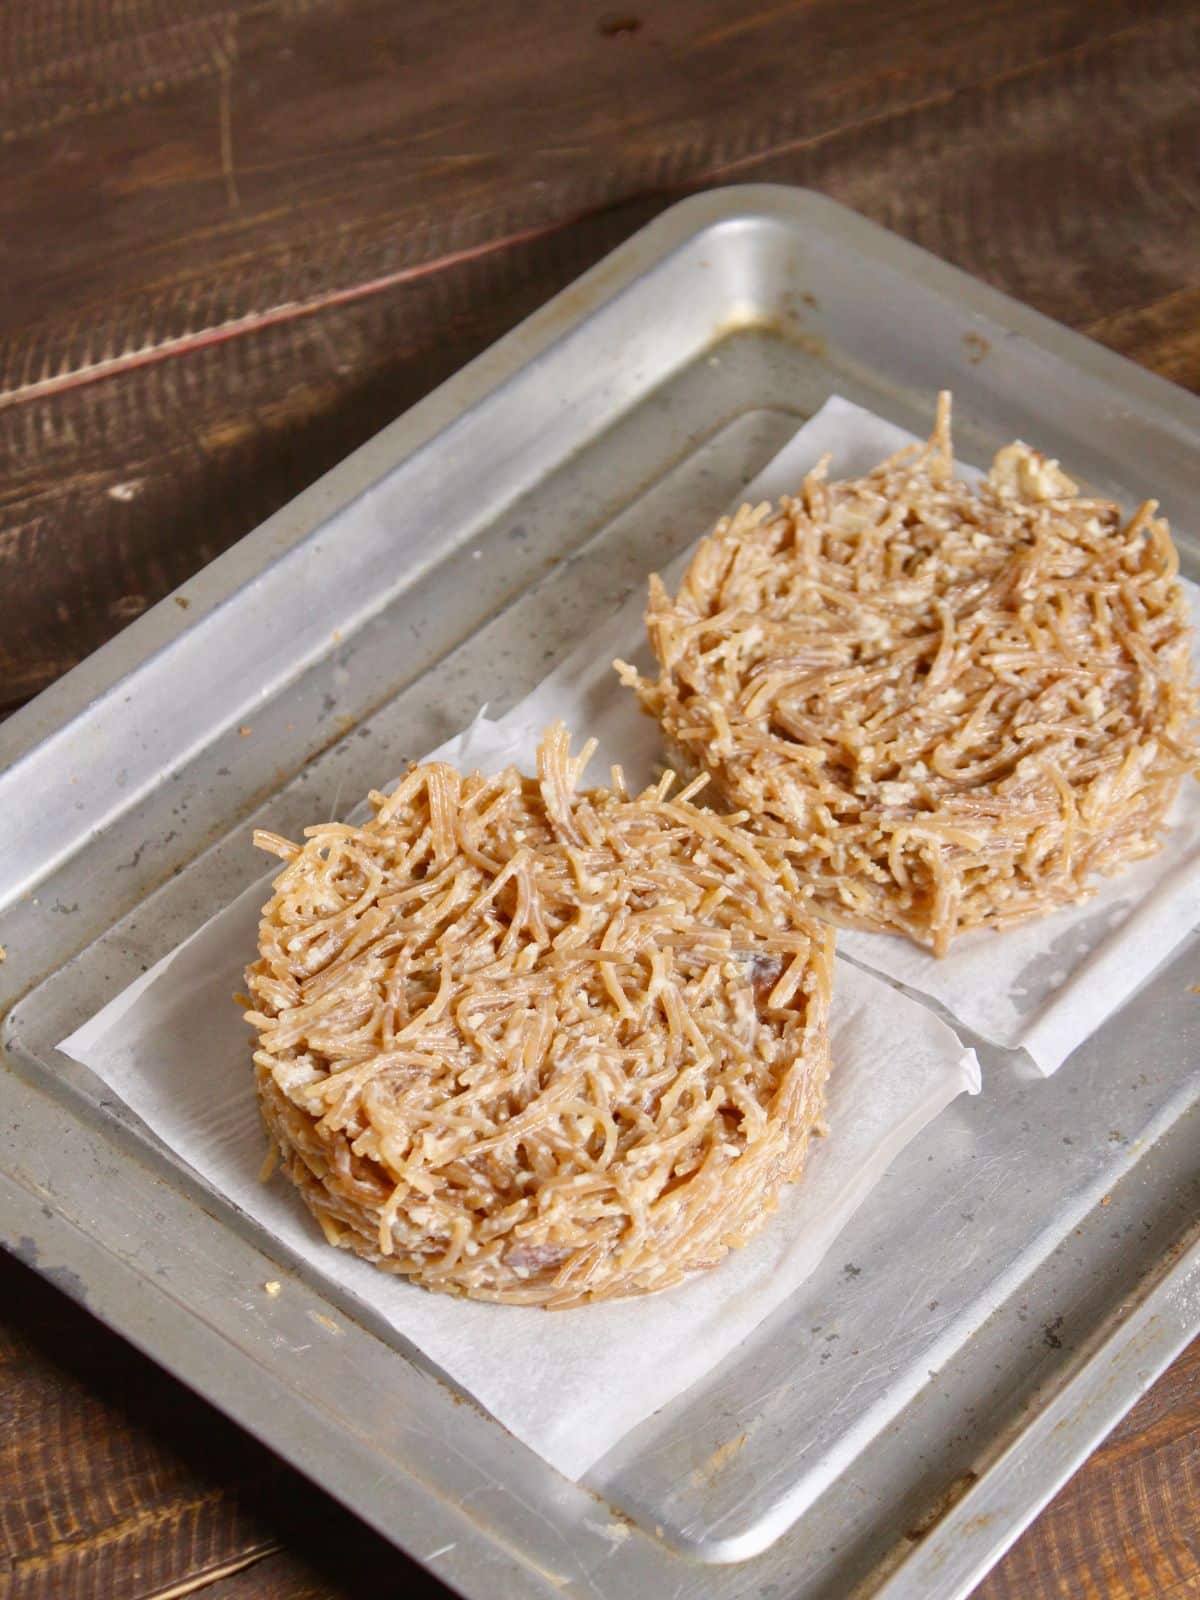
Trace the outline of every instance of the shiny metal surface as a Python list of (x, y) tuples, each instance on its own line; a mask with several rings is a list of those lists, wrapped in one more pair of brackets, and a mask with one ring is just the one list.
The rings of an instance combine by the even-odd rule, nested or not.
[(590, 625), (701, 527), (833, 390), (918, 428), (939, 385), (955, 388), (958, 451), (972, 459), (1019, 431), (1123, 497), (1153, 491), (1170, 509), (1196, 502), (1200, 403), (812, 195), (753, 187), (719, 191), (679, 205), (185, 587), (189, 612), (165, 602), (0, 730), (0, 806), (8, 835), (0, 865), (5, 1067), (0, 1074), (0, 1210), (5, 1241), (468, 1595), (843, 1596), (853, 1587), (928, 1600), (961, 1596), (1200, 1323), (1200, 1266), (1186, 1245), (1200, 1211), (1200, 1022), (1194, 997), (1195, 949), (1184, 950), (1049, 1082), (1026, 1076), (1017, 1060), (985, 1052), (985, 1094), (953, 1109), (905, 1154), (803, 1291), (714, 1374), (624, 1441), (580, 1486), (567, 1484), (393, 1344), (353, 1304), (335, 1307), (297, 1274), (275, 1301), (260, 1286), (287, 1271), (265, 1239), (177, 1166), (52, 1045), (257, 872), (246, 838), (250, 820), (283, 830), (347, 809), (366, 788), (460, 726), (485, 698), (499, 712), (534, 685)]

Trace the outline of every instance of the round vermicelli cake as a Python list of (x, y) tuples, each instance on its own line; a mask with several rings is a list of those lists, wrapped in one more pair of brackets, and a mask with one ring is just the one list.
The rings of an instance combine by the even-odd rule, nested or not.
[(1053, 461), (1017, 442), (1000, 451), (978, 490), (954, 479), (947, 395), (942, 395), (936, 430), (927, 445), (902, 451), (859, 480), (827, 482), (825, 460), (779, 505), (744, 506), (702, 542), (674, 598), (652, 578), (647, 623), (660, 672), (650, 682), (621, 662), (618, 669), (662, 726), (671, 758), (684, 771), (709, 770), (721, 803), (748, 811), (754, 830), (782, 837), (817, 911), (844, 925), (901, 933), (941, 954), (963, 929), (1005, 926), (1087, 897), (1090, 881), (1154, 852), (1166, 812), (1197, 759), (1186, 606), (1168, 526), (1148, 501), (1128, 520), (1113, 502), (1084, 495)]
[(612, 789), (578, 789), (590, 747), (574, 758), (561, 725), (544, 735), (536, 780), (509, 769), (490, 779), (436, 763), (414, 766), (391, 795), (373, 794), (370, 822), (307, 828), (303, 846), (260, 832), (255, 841), (287, 861), (260, 922), (259, 958), (248, 970), (259, 1105), (285, 1168), (331, 1241), (430, 1288), (498, 1301), (559, 1307), (669, 1287), (752, 1236), (801, 1169), (828, 1075), (827, 1019), (832, 979), (832, 932), (808, 918), (787, 856), (758, 844), (732, 819), (691, 804), (692, 789), (670, 799), (671, 776), (634, 797), (615, 768)]

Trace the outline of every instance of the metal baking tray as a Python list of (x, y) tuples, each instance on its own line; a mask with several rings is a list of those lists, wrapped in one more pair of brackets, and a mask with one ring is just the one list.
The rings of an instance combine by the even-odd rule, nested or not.
[[(252, 821), (284, 831), (347, 809), (367, 788), (462, 726), (485, 698), (497, 714), (530, 689), (591, 625), (701, 530), (831, 391), (919, 430), (939, 386), (954, 387), (958, 453), (975, 461), (1019, 433), (1123, 499), (1153, 493), (1177, 514), (1197, 502), (1200, 407), (1197, 400), (1014, 303), (819, 196), (777, 187), (714, 190), (676, 206), (0, 729), (3, 1067), (0, 1071), (0, 1208), (6, 1244), (468, 1597), (592, 1596), (962, 1597), (1200, 1325), (1200, 1005), (1190, 992), (1196, 945), (1181, 951), (1049, 1082), (1033, 1078), (1016, 1058), (986, 1050), (984, 1095), (956, 1105), (904, 1153), (807, 1285), (707, 1379), (633, 1433), (578, 1486), (559, 1477), (356, 1307), (331, 1298), (249, 1222), (183, 1170), (55, 1044), (259, 872), (246, 839)], [(1198, 546), (1181, 531), (1184, 566), (1196, 574)]]

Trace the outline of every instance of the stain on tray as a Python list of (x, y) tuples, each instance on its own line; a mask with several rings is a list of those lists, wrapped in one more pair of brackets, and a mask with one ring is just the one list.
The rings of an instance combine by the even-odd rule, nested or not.
[(746, 1430), (717, 1447), (703, 1464), (692, 1472), (691, 1479), (694, 1485), (702, 1487), (711, 1482), (744, 1448), (750, 1436), (750, 1430)]
[(335, 1335), (341, 1336), (343, 1330), (334, 1320), (315, 1310), (309, 1309), (306, 1314), (309, 1320)]
[(978, 1480), (978, 1474), (973, 1470), (968, 1470), (951, 1481), (945, 1490), (935, 1499), (921, 1519), (905, 1532), (905, 1539), (914, 1543), (922, 1541), (963, 1496)]
[(816, 360), (827, 360), (829, 353), (826, 341), (817, 335), (797, 330), (792, 330), (789, 335), (790, 341), (805, 354)]
[(1063, 1339), (1059, 1336), (1065, 1320), (1063, 1316), (1059, 1315), (1044, 1325), (1042, 1332), (1042, 1341), (1048, 1349), (1058, 1350), (1063, 1348)]
[(967, 332), (962, 337), (963, 343), (966, 349), (968, 362), (973, 365), (977, 365), (983, 361), (991, 351), (991, 341), (982, 335), (975, 332)]
[(60, 1265), (38, 1268), (41, 1275), (53, 1285), (78, 1303), (84, 1305), (88, 1303), (87, 1287), (79, 1274), (67, 1266)]

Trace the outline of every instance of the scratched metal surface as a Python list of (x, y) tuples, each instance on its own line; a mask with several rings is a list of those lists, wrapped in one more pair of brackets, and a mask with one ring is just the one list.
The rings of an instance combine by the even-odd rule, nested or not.
[[(0, 868), (6, 945), (0, 1182), (6, 1240), (466, 1594), (844, 1595), (855, 1582), (921, 1596), (961, 1595), (1200, 1321), (1193, 1256), (1177, 1253), (1196, 1216), (1200, 1030), (1185, 950), (1049, 1083), (992, 1052), (982, 1098), (956, 1107), (906, 1153), (806, 1287), (711, 1377), (634, 1433), (577, 1487), (559, 1479), (350, 1304), (333, 1301), (298, 1273), (278, 1301), (257, 1290), (292, 1264), (167, 1157), (52, 1044), (222, 903), (251, 870), (248, 821), (285, 830), (334, 812), (466, 720), (484, 697), (499, 711), (534, 684), (589, 624), (702, 527), (832, 390), (919, 427), (934, 387), (952, 382), (968, 459), (1020, 430), (1115, 491), (1181, 503), (1196, 490), (1196, 402), (813, 197), (757, 188), (702, 197), (673, 211), (186, 587), (190, 607), (162, 606), (0, 731), (0, 810), (12, 824)], [(1020, 1440), (1066, 1396), (1071, 1424), (1026, 1460)], [(303, 619), (284, 637), (268, 624), (284, 605)]]

